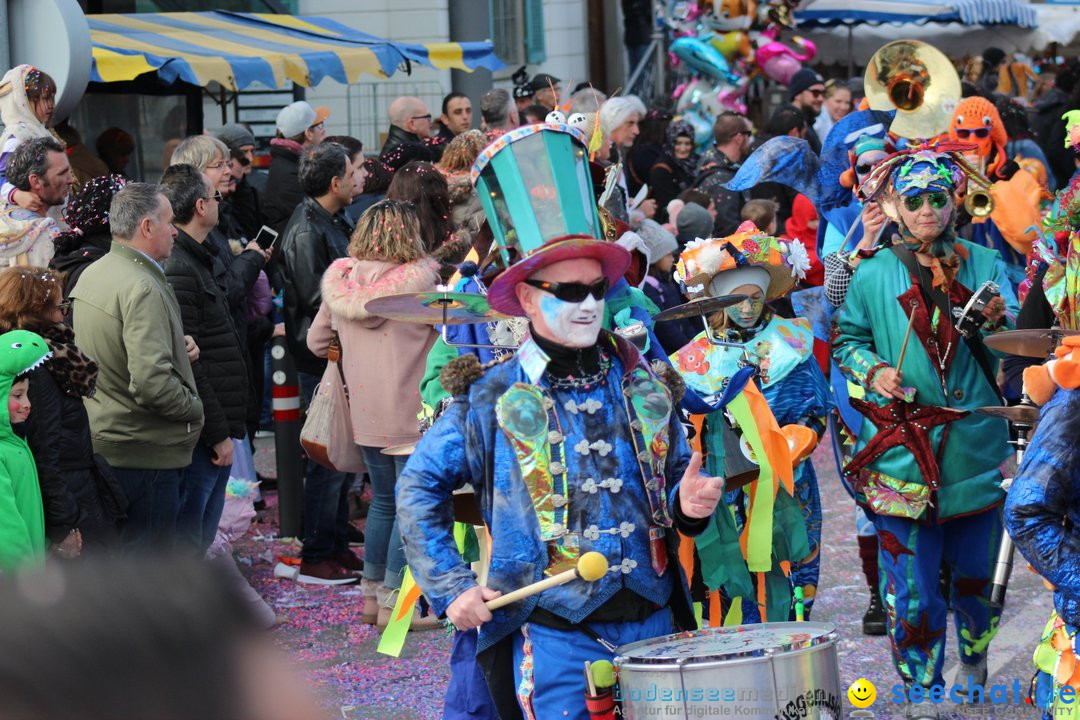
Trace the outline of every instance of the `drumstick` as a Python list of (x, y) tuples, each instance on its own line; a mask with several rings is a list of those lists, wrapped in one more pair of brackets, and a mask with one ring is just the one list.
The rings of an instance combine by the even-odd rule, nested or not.
[(915, 307), (913, 304), (906, 332), (900, 351), (896, 367), (897, 374), (900, 372), (910, 337), (913, 327), (915, 316)]
[(587, 581), (594, 581), (604, 576), (608, 569), (608, 561), (600, 552), (587, 552), (580, 557), (576, 567), (545, 579), (510, 592), (492, 600), (486, 601), (485, 605), (491, 611), (539, 593), (543, 591), (569, 582), (579, 577)]
[(587, 686), (590, 697), (594, 697), (598, 694), (596, 688), (592, 673), (590, 661), (584, 661), (584, 668), (587, 684)]

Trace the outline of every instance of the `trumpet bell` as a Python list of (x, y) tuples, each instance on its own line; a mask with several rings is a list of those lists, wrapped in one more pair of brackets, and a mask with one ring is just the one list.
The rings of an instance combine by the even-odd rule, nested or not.
[(959, 76), (948, 58), (934, 47), (916, 40), (898, 40), (885, 45), (877, 51), (869, 61), (864, 78), (865, 93), (871, 109), (885, 111), (896, 110), (896, 116), (890, 128), (895, 135), (911, 140), (930, 140), (947, 131), (955, 108), (961, 96)]
[(995, 206), (993, 198), (989, 192), (981, 189), (977, 189), (968, 192), (964, 199), (964, 208), (974, 219), (985, 219), (991, 215)]

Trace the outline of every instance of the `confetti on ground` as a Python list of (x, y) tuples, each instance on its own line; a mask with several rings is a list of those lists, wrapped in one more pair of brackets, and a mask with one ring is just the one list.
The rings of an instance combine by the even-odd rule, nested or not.
[[(278, 539), (276, 494), (269, 492), (264, 494), (267, 504), (248, 536), (236, 544), (237, 554), (251, 564), (241, 564), (241, 571), (278, 614), (282, 622), (271, 631), (276, 641), (291, 654), (317, 688), (332, 717), (347, 720), (436, 720), (441, 717), (448, 677), (450, 639), (444, 631), (411, 632), (399, 659), (376, 654), (377, 629), (360, 623), (363, 601), (359, 586), (320, 587), (273, 577), (277, 556), (299, 557), (299, 545), (293, 538)], [(900, 707), (889, 702), (892, 687), (900, 682), (893, 668), (888, 640), (861, 635), (861, 619), (869, 598), (857, 553), (852, 502), (839, 481), (827, 436), (812, 458), (818, 473), (823, 506), (822, 577), (811, 620), (833, 622), (839, 630), (837, 645), (843, 693), (852, 681), (863, 676), (875, 684), (879, 699), (872, 708), (875, 719), (901, 718)], [(1032, 673), (1031, 652), (1046, 615), (1033, 627), (1010, 628), (1009, 617), (1028, 605), (1042, 604), (1049, 612), (1049, 596), (1034, 573), (1014, 572), (1002, 628), (991, 647), (991, 683), (1020, 681), (1025, 687)], [(1030, 706), (981, 706), (968, 710), (943, 704), (942, 719), (981, 717), (1037, 718), (1039, 714)], [(255, 464), (261, 473), (274, 477), (272, 449), (260, 440)], [(946, 669), (958, 662), (955, 632), (948, 632)], [(1003, 648), (1001, 655), (995, 655), (995, 647)]]

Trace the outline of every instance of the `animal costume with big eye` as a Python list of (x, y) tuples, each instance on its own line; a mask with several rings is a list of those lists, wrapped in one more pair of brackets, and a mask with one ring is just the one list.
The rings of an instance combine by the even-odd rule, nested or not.
[(959, 143), (967, 143), (975, 147), (965, 152), (965, 157), (994, 183), (989, 189), (994, 207), (988, 218), (975, 217), (970, 232), (972, 241), (998, 250), (1006, 262), (1011, 282), (1015, 288), (1022, 282), (1026, 259), (1038, 235), (1032, 228), (1038, 226), (1041, 218), (1041, 202), (1047, 192), (1030, 173), (1011, 172), (1005, 147), (1008, 140), (1006, 129), (996, 108), (990, 101), (980, 97), (969, 97), (959, 102), (952, 117), (949, 130), (949, 139)]
[[(866, 418), (845, 471), (855, 488), (858, 502), (873, 511), (881, 551), (882, 595), (890, 617), (889, 630), (895, 666), (905, 684), (943, 684), (947, 604), (941, 592), (938, 575), (943, 561), (951, 567), (951, 598), (961, 641), (962, 677), (981, 663), (1000, 614), (988, 606), (989, 579), (1000, 536), (1001, 464), (1012, 456), (1005, 421), (972, 412), (976, 406), (1000, 404), (995, 387), (978, 361), (978, 347), (965, 341), (954, 327), (950, 307), (963, 307), (976, 289), (990, 279), (999, 285), (1010, 323), (1018, 308), (998, 252), (956, 238), (948, 221), (933, 239), (907, 227), (905, 218), (923, 218), (938, 201), (937, 221), (953, 216), (952, 194), (966, 177), (984, 181), (960, 153), (964, 148), (945, 144), (901, 151), (877, 166), (861, 187), (867, 199), (881, 198), (885, 212), (899, 221), (902, 243), (861, 260), (835, 318), (833, 355), (843, 373), (865, 391), (865, 399), (851, 402)], [(904, 400), (877, 393), (877, 374), (897, 367), (908, 326), (912, 329), (901, 369)], [(916, 253), (932, 267), (921, 265)]]
[(1054, 593), (1054, 610), (1045, 626), (1033, 657), (1037, 672), (1032, 684), (1034, 703), (1044, 711), (1043, 718), (1074, 717), (1072, 705), (1063, 703), (1061, 689), (1067, 686), (1080, 691), (1080, 665), (1076, 652), (1076, 638), (1080, 625), (1080, 558), (1074, 550), (1080, 543), (1080, 455), (1077, 450), (1076, 438), (1080, 428), (1080, 338), (1070, 337), (1055, 351), (1055, 357), (1043, 365), (1027, 368), (1024, 372), (1024, 384), (1033, 401), (1043, 405), (1038, 425), (1007, 495), (1004, 516), (1007, 529), (1016, 547)]
[[(785, 482), (776, 493), (772, 517), (761, 517), (762, 490), (775, 486), (771, 475), (762, 476), (762, 464), (756, 483), (726, 493), (727, 511), (714, 513), (713, 521), (696, 542), (703, 580), (709, 589), (721, 589), (727, 602), (743, 599), (736, 609), (744, 623), (787, 620), (792, 615), (792, 588), (802, 588), (808, 612), (816, 595), (820, 564), (821, 507), (816, 476), (810, 461), (795, 465), (790, 486)], [(746, 368), (753, 365), (762, 400), (761, 410), (773, 424), (807, 428), (819, 437), (824, 432), (824, 417), (833, 406), (827, 383), (812, 353), (813, 337), (806, 319), (784, 320), (764, 307), (750, 327), (733, 326), (720, 337), (729, 345), (721, 346), (710, 342), (711, 331), (704, 331), (670, 358), (689, 388), (706, 397), (728, 395), (738, 386)], [(742, 285), (755, 285), (765, 302), (785, 295), (810, 264), (799, 241), (786, 242), (763, 233), (747, 221), (732, 237), (689, 242), (678, 260), (677, 274), (690, 294), (707, 297), (726, 296)], [(724, 474), (737, 464), (730, 455), (739, 453), (730, 437), (750, 437), (754, 434), (731, 409), (691, 417), (700, 428), (700, 440), (710, 474)], [(750, 576), (760, 572), (756, 593)], [(761, 529), (771, 522), (772, 532)], [(764, 554), (764, 565), (755, 555)], [(764, 541), (764, 548), (751, 547)]]
[(969, 97), (959, 102), (950, 121), (949, 136), (953, 141), (973, 144), (976, 148), (968, 155), (973, 165), (978, 166), (981, 161), (984, 174), (994, 177), (1008, 159), (1005, 149), (1008, 138), (1004, 125), (996, 108), (989, 100), (981, 97)]

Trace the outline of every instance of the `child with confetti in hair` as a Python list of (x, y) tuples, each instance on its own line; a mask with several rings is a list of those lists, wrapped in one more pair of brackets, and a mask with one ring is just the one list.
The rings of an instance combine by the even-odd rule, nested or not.
[(55, 108), (56, 83), (49, 75), (31, 65), (19, 65), (8, 71), (0, 81), (0, 119), (5, 127), (0, 139), (0, 197), (4, 203), (13, 204), (42, 213), (48, 208), (28, 192), (16, 189), (7, 179), (6, 172), (8, 159), (16, 147), (27, 140), (39, 137), (56, 137), (49, 129)]

